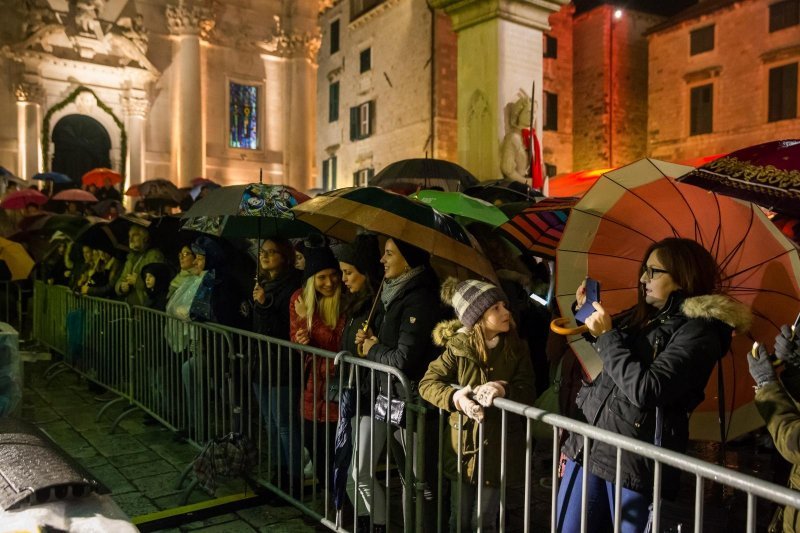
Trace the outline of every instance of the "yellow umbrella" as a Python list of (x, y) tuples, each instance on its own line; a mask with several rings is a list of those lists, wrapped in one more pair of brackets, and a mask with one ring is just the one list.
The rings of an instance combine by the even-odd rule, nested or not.
[(33, 268), (35, 263), (23, 246), (19, 243), (0, 237), (0, 260), (5, 261), (8, 268), (11, 273), (11, 281), (26, 279), (29, 275)]

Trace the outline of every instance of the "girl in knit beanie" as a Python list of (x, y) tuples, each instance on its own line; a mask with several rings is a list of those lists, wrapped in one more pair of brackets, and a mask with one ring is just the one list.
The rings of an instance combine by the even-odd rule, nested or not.
[[(524, 343), (517, 337), (514, 323), (506, 306), (506, 297), (497, 286), (478, 280), (459, 281), (449, 277), (441, 286), (441, 299), (453, 307), (459, 319), (441, 322), (433, 331), (434, 342), (444, 348), (444, 352), (431, 364), (419, 384), (419, 392), (423, 399), (450, 413), (450, 432), (445, 435), (445, 474), (453, 481), (450, 526), (450, 531), (473, 531), (479, 528), (492, 529), (497, 519), (500, 493), (501, 419), (499, 410), (490, 409), (495, 398), (506, 398), (530, 405), (534, 400), (534, 372)], [(524, 421), (519, 417), (509, 416), (507, 422), (506, 453), (507, 463), (506, 468), (509, 478), (524, 471), (524, 459), (507, 452), (524, 446)], [(479, 487), (478, 451), (480, 444), (479, 424), (484, 424), (483, 486)], [(462, 386), (459, 390), (453, 389), (450, 384)], [(481, 505), (479, 514), (477, 506), (479, 500)]]

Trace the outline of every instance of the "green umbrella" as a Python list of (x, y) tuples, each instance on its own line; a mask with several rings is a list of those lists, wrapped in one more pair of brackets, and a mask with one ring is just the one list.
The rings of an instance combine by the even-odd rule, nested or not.
[(505, 223), (510, 219), (497, 207), (483, 200), (471, 197), (459, 192), (447, 192), (432, 190), (421, 190), (409, 196), (432, 207), (441, 212), (470, 221), (478, 221), (496, 227)]

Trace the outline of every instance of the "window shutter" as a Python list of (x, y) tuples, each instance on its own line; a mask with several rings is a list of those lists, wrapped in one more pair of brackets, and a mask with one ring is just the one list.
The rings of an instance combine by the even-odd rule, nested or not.
[(350, 140), (359, 140), (359, 107), (350, 107)]
[(375, 132), (375, 101), (369, 101), (369, 120), (368, 135), (373, 135)]

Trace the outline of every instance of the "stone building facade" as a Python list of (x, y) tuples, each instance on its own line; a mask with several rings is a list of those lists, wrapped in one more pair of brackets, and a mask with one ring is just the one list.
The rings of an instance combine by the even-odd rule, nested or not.
[(409, 158), (433, 157), (456, 160), (456, 38), (447, 16), (429, 9), (425, 0), (337, 0), (321, 12), (320, 25), (323, 37), (319, 57), (317, 107), (317, 163), (320, 169), (317, 186), (323, 189), (367, 184), (371, 176), (393, 161)]
[(700, 3), (674, 18), (652, 29), (649, 36), (649, 96), (647, 150), (652, 157), (677, 160), (729, 152), (747, 146), (777, 139), (800, 138), (800, 119), (798, 115), (798, 64), (800, 60), (800, 15), (797, 1), (755, 0), (740, 1), (719, 0)]
[(200, 175), (224, 184), (257, 181), (262, 170), (266, 182), (290, 184), (302, 189), (313, 187), (316, 98), (316, 55), (319, 45), (317, 1), (229, 0), (223, 3), (197, 0), (3, 0), (5, 16), (0, 24), (0, 111), (7, 119), (0, 124), (0, 164), (26, 178), (45, 169), (68, 171), (74, 176), (87, 167), (102, 162), (128, 175), (128, 185), (159, 176), (183, 185)]

